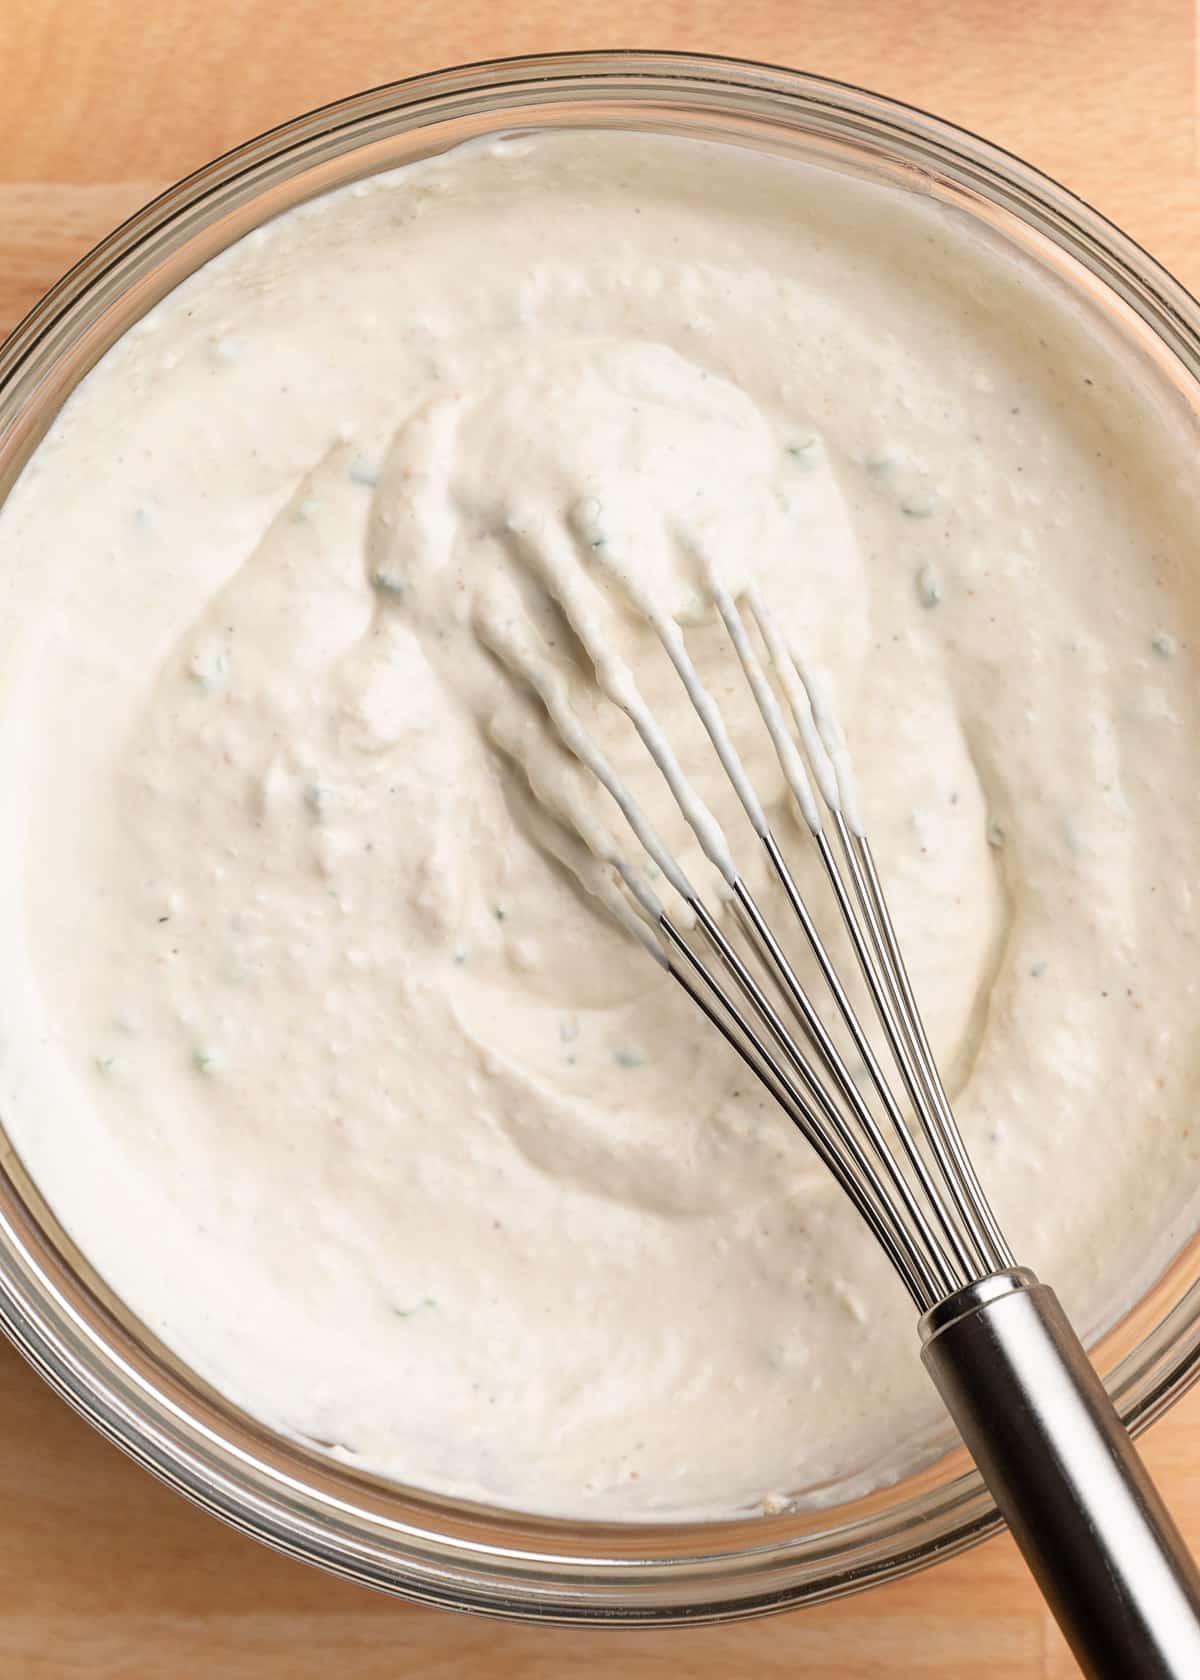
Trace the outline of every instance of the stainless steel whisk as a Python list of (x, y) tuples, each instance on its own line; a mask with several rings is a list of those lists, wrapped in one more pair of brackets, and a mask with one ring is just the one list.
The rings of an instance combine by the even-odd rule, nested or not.
[[(908, 1105), (899, 1102), (821, 936), (712, 695), (703, 684), (678, 625), (646, 600), (637, 602), (656, 628), (796, 917), (830, 1003), (864, 1066), (869, 1098), (852, 1075), (816, 1004), (736, 865), (720, 827), (699, 798), (627, 671), (598, 660), (600, 686), (629, 716), (722, 881), (743, 935), (738, 943), (690, 881), (573, 713), (563, 685), (549, 678), (526, 641), (493, 623), (485, 640), (538, 692), (564, 744), (609, 789), (632, 831), (686, 907), (672, 915), (622, 848), (603, 834), (588, 837), (637, 904), (639, 935), (798, 1127), (857, 1209), (899, 1275), (919, 1312), (923, 1360), (1085, 1673), (1111, 1680), (1200, 1680), (1200, 1576), (1053, 1292), (1015, 1261), (967, 1154), (924, 1029), (863, 822), (844, 739), (822, 689), (778, 629), (757, 585), (735, 600), (710, 570), (708, 586), (824, 871)], [(560, 594), (559, 603), (588, 647), (587, 628)]]

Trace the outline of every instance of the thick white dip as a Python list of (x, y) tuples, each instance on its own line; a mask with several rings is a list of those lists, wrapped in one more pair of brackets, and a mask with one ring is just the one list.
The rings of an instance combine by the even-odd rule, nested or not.
[[(909, 964), (967, 1141), (1018, 1256), (1054, 1284), (1085, 1333), (1112, 1319), (1190, 1232), (1196, 1188), (1197, 935), (1191, 844), (1199, 809), (1195, 440), (1138, 369), (1050, 287), (934, 204), (729, 148), (595, 132), (482, 144), (318, 200), (245, 240), (174, 293), (108, 354), (67, 405), (0, 515), (1, 1114), (10, 1139), (62, 1223), (116, 1294), (204, 1379), (272, 1425), (372, 1470), (435, 1490), (574, 1518), (719, 1517), (797, 1497), (828, 1500), (902, 1472), (941, 1427), (903, 1290), (807, 1149), (672, 983), (588, 894), (515, 760), (576, 787), (533, 702), (480, 642), (494, 595), (559, 553), (574, 567), (606, 545), (684, 620), (699, 664), (739, 728), (750, 705), (685, 559), (697, 534), (737, 581), (754, 574), (834, 684)], [(646, 626), (610, 591), (604, 623), (757, 879), (754, 845)], [(535, 590), (519, 587), (595, 732), (700, 879), (700, 852)], [(800, 869), (807, 849), (762, 742), (747, 759)]]

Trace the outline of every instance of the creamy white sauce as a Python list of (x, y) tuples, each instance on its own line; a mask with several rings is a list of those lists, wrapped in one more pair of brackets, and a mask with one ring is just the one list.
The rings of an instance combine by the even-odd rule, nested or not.
[[(1053, 290), (932, 203), (732, 149), (598, 132), (482, 144), (320, 200), (248, 238), (158, 306), (84, 381), (0, 514), (0, 762), (4, 770), (0, 1115), (42, 1193), (114, 1293), (203, 1378), (274, 1426), (387, 1476), (466, 1496), (577, 1517), (719, 1516), (795, 1498), (829, 1501), (904, 1471), (943, 1429), (901, 1287), (811, 1153), (630, 932), (659, 897), (740, 866), (782, 923), (748, 813), (760, 801), (839, 947), (806, 827), (712, 595), (716, 580), (750, 626), (758, 591), (844, 722), (862, 784), (856, 797), (825, 705), (801, 714), (825, 789), (863, 811), (963, 1132), (1017, 1254), (1055, 1284), (1085, 1332), (1110, 1321), (1190, 1232), (1195, 1199), (1197, 691), (1194, 438), (1140, 370)], [(739, 799), (688, 701), (670, 652), (714, 698), (749, 780)], [(671, 798), (646, 741), (677, 780)]]

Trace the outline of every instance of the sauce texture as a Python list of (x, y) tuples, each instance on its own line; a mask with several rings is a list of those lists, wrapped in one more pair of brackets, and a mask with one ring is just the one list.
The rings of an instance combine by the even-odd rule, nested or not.
[(678, 626), (836, 948), (834, 917), (773, 751), (705, 587), (711, 565), (735, 595), (753, 582), (832, 687), (911, 973), (967, 1144), (1018, 1257), (1054, 1285), (1085, 1334), (1112, 1322), (1192, 1231), (1197, 1185), (1197, 925), (1192, 862), (1200, 798), (1195, 435), (1143, 369), (1054, 287), (945, 209), (897, 190), (701, 142), (595, 132), (483, 142), (312, 202), (246, 238), (175, 291), (107, 354), (70, 400), (0, 513), (0, 937), (0, 1116), (40, 1191), (112, 1291), (205, 1380), (276, 1428), (376, 1473), (451, 1494), (572, 1518), (706, 1518), (841, 1498), (899, 1475), (947, 1439), (901, 1286), (795, 1131), (608, 908), (596, 828), (621, 819), (546, 723), (547, 695), (568, 703), (688, 872), (707, 888), (714, 873), (620, 710), (600, 694), (588, 649), (636, 687), (776, 919), (758, 848), (649, 620)]

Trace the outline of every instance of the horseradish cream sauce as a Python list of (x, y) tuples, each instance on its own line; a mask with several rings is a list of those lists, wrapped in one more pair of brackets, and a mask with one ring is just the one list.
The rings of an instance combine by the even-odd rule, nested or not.
[(367, 1469), (430, 1489), (572, 1518), (709, 1518), (843, 1496), (900, 1474), (945, 1434), (901, 1286), (809, 1149), (611, 909), (598, 834), (647, 863), (616, 808), (548, 725), (548, 697), (568, 705), (691, 879), (709, 890), (715, 874), (622, 711), (601, 693), (591, 652), (636, 690), (778, 925), (761, 853), (648, 617), (676, 624), (845, 966), (806, 833), (705, 586), (706, 565), (738, 596), (754, 585), (834, 693), (909, 966), (968, 1146), (1017, 1255), (1056, 1287), (1085, 1333), (1112, 1321), (1189, 1234), (1196, 1192), (1197, 959), (1191, 852), (1199, 805), (1195, 438), (1144, 369), (1056, 289), (942, 206), (815, 168), (697, 142), (595, 131), (483, 142), (313, 201), (246, 238), (160, 303), (81, 383), (0, 513), (0, 988), (0, 1113), (11, 1141), (59, 1219), (116, 1296), (206, 1381), (274, 1427)]

